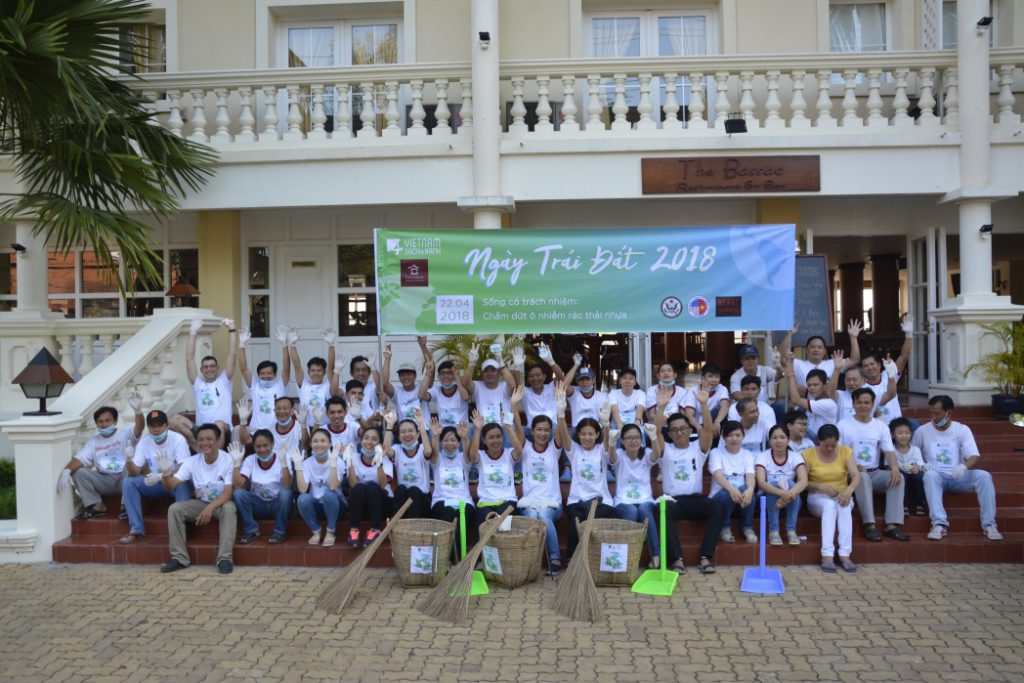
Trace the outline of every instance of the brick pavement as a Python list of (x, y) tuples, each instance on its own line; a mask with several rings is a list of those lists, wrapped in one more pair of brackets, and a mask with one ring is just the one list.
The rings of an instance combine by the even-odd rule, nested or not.
[(511, 592), (496, 588), (490, 597), (474, 599), (470, 626), (456, 627), (433, 621), (412, 608), (426, 591), (400, 589), (393, 570), (368, 569), (360, 593), (342, 617), (316, 611), (313, 601), (336, 572), (310, 568), (242, 568), (224, 578), (209, 567), (194, 567), (167, 577), (152, 567), (93, 565), (0, 566), (0, 680), (13, 682), (212, 681), (248, 682), (321, 680), (474, 682), (479, 681), (756, 681), (762, 683), (806, 681), (1024, 681), (1024, 574), (1020, 565), (870, 565), (855, 575), (826, 575), (812, 567), (785, 568), (786, 596), (753, 596), (738, 592), (742, 569), (725, 567), (714, 577), (687, 574), (671, 599), (634, 595), (624, 589), (600, 589), (606, 616), (595, 625), (572, 623), (550, 611), (554, 585), (549, 579)]

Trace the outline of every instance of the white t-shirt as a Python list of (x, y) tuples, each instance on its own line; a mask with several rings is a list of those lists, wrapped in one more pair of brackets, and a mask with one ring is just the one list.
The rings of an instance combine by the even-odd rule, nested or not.
[(911, 443), (921, 449), (925, 462), (934, 465), (937, 471), (945, 477), (950, 477), (953, 468), (971, 458), (980, 454), (972, 432), (966, 425), (952, 420), (946, 430), (938, 430), (931, 421), (922, 425), (914, 432)]
[(415, 408), (420, 407), (425, 417), (429, 414), (429, 405), (419, 398), (419, 387), (418, 383), (412, 390), (406, 390), (399, 384), (393, 384), (394, 393), (393, 400), (399, 421), (406, 419), (415, 419)]
[(523, 482), (523, 497), (537, 498), (549, 503), (553, 503), (561, 507), (562, 499), (559, 481), (559, 458), (560, 450), (555, 447), (554, 440), (550, 440), (544, 452), (537, 452), (532, 442), (527, 443), (524, 447), (522, 456)]
[(324, 462), (320, 462), (313, 456), (307, 457), (302, 464), (303, 475), (308, 486), (308, 492), (316, 499), (321, 499), (331, 490), (329, 485), (330, 473), (330, 467), (332, 456), (328, 455)]
[(461, 449), (454, 457), (449, 458), (443, 453), (439, 455), (433, 465), (434, 475), (434, 487), (432, 501), (432, 506), (442, 501), (447, 506), (458, 507), (460, 501), (472, 504), (472, 499), (468, 485), (469, 471), (469, 466)]
[[(845, 390), (836, 390), (836, 397), (838, 408), (838, 420), (851, 419), (855, 418), (855, 411), (853, 405), (852, 393)], [(874, 387), (869, 387), (875, 392), (875, 402), (872, 411), (872, 416), (879, 414), (880, 401), (882, 395)], [(889, 419), (883, 419), (887, 424)]]
[(599, 422), (600, 410), (608, 399), (606, 394), (596, 389), (594, 389), (589, 397), (584, 396), (579, 387), (575, 387), (573, 393), (567, 397), (567, 402), (571, 411), (571, 415), (573, 427), (577, 427), (582, 419), (589, 418)]
[[(634, 422), (638, 411), (646, 406), (646, 395), (635, 387), (629, 397), (625, 395), (622, 389), (615, 389), (608, 393), (608, 400), (610, 404), (617, 407), (622, 424), (628, 424)], [(616, 423), (611, 426), (617, 429), (621, 429), (621, 424)]]
[(364, 391), (362, 403), (362, 417), (367, 420), (370, 416), (379, 411), (380, 403), (375, 384), (371, 378), (364, 386)]
[(398, 477), (397, 484), (409, 488), (415, 487), (424, 492), (428, 492), (430, 488), (429, 473), (429, 461), (425, 458), (422, 444), (416, 444), (416, 448), (410, 457), (400, 443), (396, 443), (393, 447), (395, 458), (394, 462)]
[[(729, 393), (725, 385), (719, 384), (714, 391), (710, 393), (708, 403), (709, 410), (714, 410), (720, 407), (721, 401), (731, 401)], [(695, 396), (697, 389), (693, 388), (687, 392), (682, 402), (682, 408), (693, 408), (695, 411), (695, 416), (698, 422), (703, 424), (702, 410)]]
[(323, 428), (327, 431), (331, 438), (332, 445), (340, 452), (344, 450), (346, 446), (357, 443), (358, 423), (354, 426), (346, 420), (345, 428), (340, 432), (334, 432), (330, 424), (324, 425)]
[(538, 415), (544, 414), (552, 420), (552, 425), (557, 424), (556, 416), (556, 403), (554, 393), (554, 388), (552, 383), (548, 383), (543, 386), (542, 390), (539, 394), (534, 391), (534, 389), (528, 386), (524, 390), (524, 405), (526, 416), (527, 426), (532, 426), (533, 419)]
[(758, 453), (765, 448), (769, 431), (773, 425), (769, 425), (764, 418), (759, 417), (759, 420), (749, 428), (744, 428), (744, 438), (741, 447), (748, 450), (752, 453)]
[(573, 476), (567, 501), (570, 505), (579, 502), (599, 498), (601, 503), (607, 505), (613, 505), (613, 500), (608, 488), (606, 475), (608, 463), (608, 459), (603, 445), (598, 443), (589, 451), (583, 448), (580, 444), (573, 441), (566, 447), (566, 457), (570, 464)]
[(653, 502), (653, 496), (651, 486), (652, 452), (650, 448), (643, 448), (637, 459), (632, 461), (624, 449), (617, 449), (617, 460), (614, 466), (616, 478), (616, 490), (615, 505), (626, 504), (638, 505), (642, 503)]
[(794, 375), (797, 385), (802, 387), (806, 387), (806, 378), (808, 373), (815, 369), (820, 369), (824, 371), (828, 379), (830, 379), (835, 370), (835, 365), (833, 359), (825, 359), (820, 363), (816, 365), (808, 360), (798, 359), (794, 359), (793, 362)]
[(207, 502), (213, 502), (229, 487), (233, 487), (233, 459), (225, 451), (219, 450), (217, 457), (213, 464), (207, 463), (203, 455), (197, 454), (190, 456), (182, 465), (174, 476), (180, 482), (192, 481), (193, 485), (195, 498)]
[(921, 467), (925, 464), (922, 453), (919, 447), (911, 445), (906, 453), (900, 452), (897, 448), (895, 452), (900, 469), (908, 469), (914, 466)]
[(477, 491), (478, 502), (493, 502), (516, 501), (517, 497), (513, 477), (513, 461), (511, 448), (503, 448), (501, 455), (496, 459), (492, 459), (482, 448), (479, 454), (479, 481)]
[(109, 437), (104, 437), (98, 434), (88, 439), (79, 453), (74, 456), (85, 468), (93, 466), (98, 472), (106, 474), (117, 474), (124, 471), (126, 458), (125, 453), (126, 446), (133, 445), (136, 441), (133, 427), (120, 427)]
[[(776, 382), (777, 376), (775, 369), (762, 365), (757, 365), (756, 372), (752, 373), (761, 379), (761, 383), (759, 399), (763, 401), (769, 400), (769, 394), (768, 387)], [(730, 381), (730, 393), (735, 394), (741, 392), (741, 382), (748, 374), (742, 366), (732, 374)]]
[(275, 456), (268, 469), (264, 469), (260, 466), (257, 455), (253, 454), (246, 457), (242, 463), (239, 471), (241, 475), (249, 480), (250, 492), (262, 500), (267, 501), (272, 501), (276, 499), (282, 487), (282, 467), (287, 468), (284, 457), (279, 455)]
[(446, 396), (441, 386), (435, 384), (428, 391), (436, 407), (436, 413), (442, 427), (451, 426), (456, 426), (463, 421), (468, 422), (468, 402), (463, 400), (457, 387), (451, 396)]
[(511, 408), (511, 403), (506, 381), (500, 380), (495, 388), (488, 388), (482, 380), (474, 380), (473, 400), (476, 411), (484, 418), (484, 422), (501, 424), (501, 411), (509, 412)]
[(663, 489), (666, 494), (674, 496), (697, 495), (702, 494), (703, 480), (703, 470), (709, 454), (700, 450), (699, 442), (693, 442), (686, 448), (678, 448), (670, 442), (666, 442), (664, 448), (662, 457), (659, 462), (659, 466), (663, 474)]
[[(709, 469), (712, 474), (720, 470), (727, 481), (737, 489), (741, 489), (746, 483), (745, 475), (755, 473), (754, 466), (754, 457), (752, 453), (743, 447), (737, 454), (729, 453), (724, 447), (720, 446), (711, 451)], [(710, 498), (723, 489), (714, 478), (711, 479)]]
[(788, 447), (791, 453), (801, 453), (807, 449), (815, 447), (815, 443), (809, 438), (806, 435), (800, 442), (789, 441)]
[(781, 489), (789, 489), (797, 482), (797, 468), (802, 466), (806, 467), (803, 456), (798, 453), (793, 453), (787, 450), (786, 460), (780, 464), (773, 459), (771, 448), (759, 453), (755, 460), (755, 467), (764, 469), (767, 483)]
[(836, 424), (838, 421), (837, 417), (838, 407), (835, 401), (830, 398), (814, 399), (808, 398), (809, 407), (808, 412), (808, 433), (816, 435), (819, 429), (826, 424)]
[(213, 382), (207, 382), (198, 374), (193, 386), (196, 419), (194, 423), (198, 425), (220, 421), (228, 425), (232, 425), (232, 398), (232, 381), (227, 377), (226, 372), (222, 371)]
[(269, 429), (273, 435), (274, 439), (274, 445), (273, 450), (281, 458), (288, 463), (289, 468), (291, 468), (289, 454), (293, 448), (300, 448), (302, 431), (297, 419), (293, 419), (288, 431), (281, 433), (275, 419), (273, 426)]
[[(883, 405), (880, 404), (881, 399), (887, 388), (889, 377), (883, 369), (880, 374), (880, 380), (878, 384), (869, 384), (865, 378), (864, 386), (871, 389), (875, 393), (876, 401), (876, 407), (880, 413), (880, 418), (887, 424), (898, 417), (902, 417), (898, 394)], [(900, 379), (900, 375), (896, 375), (895, 381), (898, 383)]]
[(854, 419), (841, 420), (837, 426), (840, 433), (839, 443), (851, 447), (857, 465), (867, 470), (873, 470), (879, 468), (882, 463), (882, 453), (895, 451), (890, 432), (886, 424), (877, 418), (872, 418), (869, 422), (864, 423)]
[(318, 407), (326, 412), (326, 402), (330, 397), (330, 386), (329, 382), (325, 380), (318, 384), (313, 384), (307, 377), (299, 387), (299, 403), (308, 408), (306, 424), (308, 428), (315, 425), (315, 421), (313, 413), (314, 409)]
[[(686, 389), (678, 385), (674, 385), (672, 396), (665, 407), (665, 416), (667, 417), (676, 413), (682, 412), (682, 403), (688, 393)], [(657, 392), (660, 384), (655, 384), (647, 389), (645, 398), (646, 408), (649, 413), (657, 407)], [(653, 421), (653, 415), (649, 414), (647, 419)]]
[[(356, 456), (353, 461), (357, 482), (357, 484), (364, 483), (379, 483), (378, 478), (378, 467), (371, 464), (367, 464), (361, 455), (357, 446), (356, 452)], [(394, 473), (393, 463), (386, 456), (380, 466), (388, 480), (393, 479)], [(391, 486), (384, 486), (383, 490), (390, 497), (394, 496)]]
[(145, 433), (138, 443), (133, 458), (133, 463), (137, 468), (148, 464), (150, 473), (157, 473), (156, 456), (159, 451), (163, 451), (172, 457), (175, 464), (182, 465), (191, 455), (186, 439), (181, 434), (167, 430), (167, 439), (161, 444), (157, 444), (150, 433)]
[[(777, 418), (774, 410), (769, 404), (759, 400), (758, 403), (759, 417), (759, 421), (764, 422), (769, 428), (777, 424)], [(730, 406), (727, 416), (728, 420), (740, 421), (738, 410), (738, 401), (734, 401)]]
[(252, 414), (249, 424), (250, 432), (259, 429), (271, 429), (276, 423), (274, 412), (274, 405), (277, 398), (286, 396), (286, 388), (280, 380), (275, 378), (269, 388), (264, 389), (258, 378), (254, 377), (250, 389), (250, 395), (252, 407)]

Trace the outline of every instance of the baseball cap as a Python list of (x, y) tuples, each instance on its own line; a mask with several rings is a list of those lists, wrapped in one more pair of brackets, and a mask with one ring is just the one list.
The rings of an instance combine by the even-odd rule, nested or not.
[(760, 355), (756, 347), (753, 345), (748, 344), (741, 347), (740, 352), (740, 359), (752, 356), (757, 357)]
[(166, 413), (160, 410), (153, 410), (148, 413), (147, 412), (146, 421), (147, 426), (160, 425), (164, 425), (168, 423), (168, 419)]
[(491, 368), (500, 369), (500, 364), (494, 358), (490, 358), (485, 360), (482, 365), (482, 369), (486, 369), (490, 367)]
[(406, 362), (400, 365), (397, 370), (398, 373), (409, 372), (416, 373), (416, 367), (411, 363)]
[(586, 378), (593, 379), (595, 375), (593, 371), (590, 367), (583, 367), (578, 370), (577, 374), (577, 378)]

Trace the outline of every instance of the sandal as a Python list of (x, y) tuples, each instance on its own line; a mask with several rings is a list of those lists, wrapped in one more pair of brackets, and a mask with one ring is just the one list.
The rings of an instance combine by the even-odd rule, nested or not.
[(130, 544), (135, 542), (143, 538), (143, 534), (135, 532), (130, 532), (124, 536), (119, 539), (119, 544)]
[(699, 571), (703, 574), (707, 575), (716, 573), (717, 570), (715, 565), (711, 559), (707, 557), (701, 557), (698, 566)]
[(679, 575), (685, 575), (686, 571), (683, 560), (679, 559), (674, 562), (669, 568), (671, 570), (675, 572)]
[(840, 558), (839, 563), (840, 567), (847, 573), (854, 573), (858, 571), (857, 567), (852, 561), (848, 559)]
[(829, 559), (823, 559), (821, 563), (821, 571), (828, 573), (836, 573), (836, 566), (833, 560)]
[(107, 510), (98, 511), (91, 507), (87, 507), (82, 510), (77, 519), (82, 520), (86, 520), (91, 519), (95, 517), (99, 517), (107, 515)]

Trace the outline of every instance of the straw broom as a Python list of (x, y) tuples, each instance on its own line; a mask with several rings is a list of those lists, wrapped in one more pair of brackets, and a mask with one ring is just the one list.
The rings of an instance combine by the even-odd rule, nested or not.
[(328, 612), (340, 614), (354, 595), (358, 587), (361, 574), (392, 529), (412, 504), (412, 500), (408, 499), (389, 521), (379, 536), (373, 541), (371, 545), (363, 550), (352, 564), (343, 569), (342, 574), (327, 587), (317, 600), (317, 606)]
[(592, 503), (587, 519), (583, 525), (578, 545), (565, 573), (557, 585), (553, 606), (556, 612), (572, 620), (595, 622), (601, 617), (601, 607), (599, 603), (597, 590), (589, 566), (589, 541), (598, 501)]
[(509, 507), (481, 537), (468, 553), (427, 596), (418, 609), (425, 614), (440, 620), (455, 624), (464, 624), (468, 619), (468, 609), (471, 592), (473, 571), (485, 545), (497, 531), (503, 521), (513, 512), (514, 508)]

